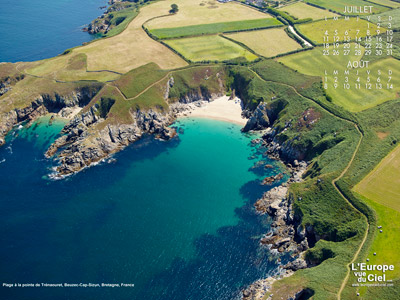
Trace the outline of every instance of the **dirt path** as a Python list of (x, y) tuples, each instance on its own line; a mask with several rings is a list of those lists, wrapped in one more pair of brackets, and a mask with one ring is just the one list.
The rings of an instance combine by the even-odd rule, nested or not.
[(341, 299), (341, 295), (347, 283), (350, 276), (350, 265), (355, 262), (365, 243), (367, 239), (369, 232), (370, 226), (367, 217), (351, 203), (351, 201), (341, 192), (336, 183), (344, 176), (352, 164), (362, 142), (363, 138), (363, 134), (356, 123), (350, 120), (345, 119), (331, 112), (317, 102), (313, 99), (302, 95), (291, 85), (277, 82), (263, 79), (259, 74), (250, 68), (248, 69), (254, 73), (257, 77), (265, 82), (272, 82), (281, 84), (290, 88), (294, 90), (296, 94), (307, 99), (312, 101), (319, 106), (325, 111), (331, 115), (338, 118), (353, 124), (360, 136), (360, 138), (351, 158), (349, 162), (345, 168), (340, 175), (331, 182), (335, 189), (344, 200), (353, 208), (357, 211), (361, 213), (365, 219), (367, 226), (362, 240), (357, 250), (354, 254), (353, 259), (347, 265), (347, 274), (343, 280), (339, 290), (338, 289), (337, 298), (339, 300)]
[(353, 124), (360, 135), (360, 138), (356, 148), (349, 163), (340, 175), (332, 181), (332, 183), (335, 188), (342, 197), (348, 203), (355, 209), (361, 213), (364, 217), (366, 221), (367, 227), (365, 231), (363, 239), (354, 255), (352, 260), (351, 261), (347, 266), (347, 272), (346, 277), (345, 277), (337, 294), (337, 299), (339, 300), (341, 299), (341, 295), (347, 283), (350, 276), (351, 271), (350, 270), (350, 265), (355, 262), (365, 243), (367, 239), (370, 227), (367, 217), (360, 211), (355, 207), (353, 205), (338, 188), (336, 183), (343, 177), (350, 167), (358, 151), (362, 141), (363, 137), (363, 135), (359, 128), (357, 124)]

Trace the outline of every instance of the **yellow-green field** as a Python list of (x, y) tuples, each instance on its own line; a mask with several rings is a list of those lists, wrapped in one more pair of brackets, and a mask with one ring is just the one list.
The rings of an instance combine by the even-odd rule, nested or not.
[(295, 17), (299, 19), (310, 18), (314, 19), (312, 20), (324, 19), (325, 17), (329, 18), (333, 18), (334, 16), (338, 16), (338, 14), (322, 9), (312, 6), (302, 2), (296, 2), (298, 3), (291, 4), (282, 8), (278, 9), (285, 12), (286, 12)]
[(24, 71), (31, 75), (62, 81), (68, 81), (91, 80), (103, 82), (107, 81), (114, 80), (120, 76), (118, 74), (106, 71), (92, 72), (87, 72), (87, 60), (85, 54), (81, 53), (82, 54), (71, 54), (59, 56), (41, 61), (30, 64), (33, 67), (27, 67)]
[[(362, 0), (306, 0), (307, 3), (315, 4), (315, 5), (343, 14), (346, 6), (366, 6), (371, 5), (367, 2)], [(389, 8), (382, 6), (375, 4), (377, 5), (373, 5), (372, 12), (373, 13), (378, 13), (389, 10)], [(357, 13), (350, 13), (353, 15), (357, 15)]]
[(207, 61), (222, 61), (242, 57), (249, 61), (255, 60), (257, 56), (235, 43), (217, 35), (210, 36), (202, 36), (198, 37), (167, 40), (166, 43), (180, 53), (186, 58), (194, 62)]
[(394, 8), (398, 8), (400, 7), (400, 3), (398, 2), (393, 1), (389, 0), (368, 0), (369, 2), (376, 3), (381, 5), (390, 7)]
[(167, 69), (177, 68), (187, 65), (185, 61), (166, 47), (150, 38), (142, 28), (142, 24), (151, 18), (168, 13), (171, 4), (178, 1), (167, 0), (154, 3), (141, 8), (139, 15), (135, 18), (121, 34), (113, 37), (99, 40), (82, 47), (74, 49), (72, 53), (85, 53), (87, 56), (87, 68), (92, 71), (97, 70), (110, 70), (124, 73), (147, 63), (154, 62), (162, 68)]
[[(388, 281), (400, 278), (400, 253), (398, 250), (400, 246), (400, 213), (397, 211), (380, 204), (372, 200), (357, 194), (360, 198), (376, 211), (377, 221), (377, 226), (382, 226), (382, 229), (376, 228), (375, 236), (371, 246), (368, 251), (367, 257), (370, 265), (388, 264), (387, 265), (393, 264), (395, 267), (393, 271), (389, 271), (385, 273)], [(362, 297), (367, 291), (368, 287), (361, 287), (359, 291)], [(367, 274), (372, 274), (383, 275), (383, 273), (378, 271), (367, 271)]]
[[(181, 27), (184, 26), (206, 24), (223, 22), (227, 22), (247, 20), (266, 18), (271, 17), (271, 16), (254, 9), (233, 2), (225, 3), (220, 3), (214, 0), (177, 0), (175, 1), (160, 1), (165, 9), (158, 15), (167, 15), (172, 3), (176, 3), (179, 7), (179, 12), (176, 14), (154, 19), (145, 24), (148, 29)], [(158, 4), (153, 4), (152, 3), (151, 8)]]
[(258, 54), (267, 57), (272, 57), (282, 53), (290, 52), (291, 51), (302, 48), (298, 43), (289, 37), (286, 33), (283, 28), (278, 28), (276, 29), (272, 29), (252, 31), (242, 32), (230, 34), (226, 34), (226, 36), (244, 44)]
[(379, 165), (358, 184), (354, 188), (358, 193), (376, 202), (396, 210), (400, 213), (400, 146), (399, 146), (381, 161)]
[(366, 21), (366, 20), (354, 18), (349, 18), (348, 20), (341, 18), (342, 19), (335, 20), (331, 19), (327, 20), (322, 20), (310, 23), (302, 24), (296, 26), (297, 29), (304, 35), (317, 44), (321, 44), (324, 43), (324, 37), (326, 32), (328, 32), (329, 40), (331, 42), (333, 42), (333, 38), (335, 35), (335, 30), (337, 30), (337, 35), (340, 39), (340, 42), (344, 40), (345, 36), (349, 36), (352, 40), (358, 37), (366, 37), (368, 30), (371, 36), (377, 35), (377, 29), (382, 33), (387, 31), (383, 28), (378, 29), (376, 25)]
[[(355, 45), (351, 43), (351, 49), (349, 55), (344, 55), (344, 46), (342, 45), (338, 48), (340, 55), (323, 55), (323, 47), (318, 47), (309, 51), (297, 53), (279, 58), (279, 61), (291, 68), (304, 74), (316, 76), (321, 76), (324, 82), (328, 84), (327, 94), (332, 97), (334, 103), (339, 105), (350, 111), (355, 112), (363, 110), (377, 105), (386, 101), (396, 99), (400, 90), (400, 61), (392, 58), (387, 58), (374, 62), (369, 65), (370, 74), (368, 75), (365, 69), (358, 69), (360, 75), (357, 75), (357, 69), (350, 69), (348, 76), (345, 76), (344, 72), (349, 61), (359, 61), (362, 57), (364, 53), (363, 47), (360, 55), (356, 55), (355, 50)], [(393, 89), (387, 89), (388, 73), (389, 68), (393, 71), (390, 81), (393, 85)], [(344, 89), (345, 77), (348, 77), (348, 81), (350, 88)], [(377, 90), (378, 77), (382, 84), (382, 88)], [(371, 89), (366, 88), (368, 77), (371, 85)], [(338, 88), (333, 87), (337, 76)], [(338, 70), (338, 76), (333, 74), (334, 70)], [(360, 83), (360, 88), (356, 88), (356, 83)], [(325, 69), (327, 73), (327, 82), (325, 79)], [(378, 76), (378, 70), (381, 70), (382, 74)], [(360, 76), (360, 82), (356, 81)]]

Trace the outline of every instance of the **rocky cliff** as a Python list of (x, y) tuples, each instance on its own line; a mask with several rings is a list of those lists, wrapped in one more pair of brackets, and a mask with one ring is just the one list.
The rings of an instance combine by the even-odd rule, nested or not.
[(46, 114), (50, 112), (57, 113), (66, 114), (69, 108), (76, 107), (83, 107), (89, 103), (92, 98), (96, 95), (100, 88), (100, 86), (95, 86), (90, 88), (86, 87), (82, 87), (71, 93), (66, 95), (52, 94), (54, 95), (44, 94), (39, 96), (27, 106), (23, 108), (11, 110), (10, 112), (5, 113), (0, 116), (0, 145), (5, 144), (4, 137), (16, 124), (26, 121), (30, 121), (34, 120), (38, 117)]
[[(106, 118), (102, 118), (98, 112), (99, 108), (98, 104), (94, 104), (90, 109), (83, 113), (78, 115), (67, 124), (63, 130), (64, 135), (55, 141), (50, 147), (46, 153), (46, 157), (52, 157), (57, 154), (59, 165), (56, 169), (56, 176), (63, 176), (72, 174), (101, 160), (111, 154), (119, 151), (128, 145), (138, 140), (145, 134), (153, 134), (158, 138), (165, 140), (172, 138), (176, 135), (175, 129), (169, 127), (175, 120), (180, 113), (190, 109), (190, 103), (204, 101), (210, 101), (222, 94), (224, 87), (221, 87), (220, 93), (210, 94), (203, 90), (191, 91), (180, 97), (179, 101), (174, 102), (169, 104), (169, 108), (165, 110), (148, 109), (144, 110), (138, 108), (130, 111), (131, 122), (126, 124), (117, 124), (108, 122)], [(166, 84), (164, 96), (164, 100), (168, 101), (170, 88), (174, 85), (174, 80), (172, 76)]]

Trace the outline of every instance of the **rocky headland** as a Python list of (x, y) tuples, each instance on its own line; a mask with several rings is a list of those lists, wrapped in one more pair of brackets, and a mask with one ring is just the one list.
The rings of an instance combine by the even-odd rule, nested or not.
[(27, 106), (23, 108), (17, 108), (1, 115), (0, 116), (0, 146), (4, 144), (6, 134), (16, 125), (23, 122), (31, 122), (35, 120), (39, 117), (51, 113), (56, 113), (65, 118), (70, 117), (71, 113), (80, 109), (87, 105), (100, 89), (100, 86), (95, 86), (90, 88), (83, 87), (65, 95), (61, 95), (56, 93), (52, 95), (47, 94), (43, 94), (39, 96)]
[[(251, 113), (247, 112), (249, 120), (242, 130), (246, 132), (252, 130), (262, 130), (263, 134), (262, 138), (255, 141), (263, 146), (267, 149), (266, 154), (271, 158), (283, 161), (290, 173), (290, 177), (288, 181), (266, 192), (254, 205), (256, 212), (262, 215), (268, 215), (272, 220), (270, 232), (266, 233), (260, 240), (260, 245), (268, 248), (271, 252), (276, 254), (283, 253), (289, 253), (292, 258), (290, 262), (283, 266), (281, 266), (276, 274), (267, 278), (256, 281), (242, 291), (242, 300), (252, 300), (271, 299), (270, 289), (273, 283), (280, 278), (290, 276), (296, 270), (307, 268), (311, 265), (305, 258), (305, 252), (309, 247), (309, 238), (316, 240), (312, 228), (304, 228), (301, 223), (301, 216), (297, 215), (293, 208), (294, 197), (289, 193), (290, 184), (302, 182), (302, 178), (308, 167), (308, 162), (299, 159), (304, 158), (304, 153), (299, 149), (294, 149), (289, 141), (283, 144), (281, 144), (277, 137), (281, 129), (274, 127), (274, 122), (278, 117), (279, 112), (282, 110), (282, 106), (278, 105), (270, 108), (266, 103), (260, 103), (256, 109)], [(277, 175), (265, 178), (262, 184), (271, 184), (280, 178), (282, 174)], [(304, 291), (300, 288), (291, 299), (298, 299)]]
[[(169, 104), (169, 108), (165, 110), (155, 109), (148, 109), (146, 110), (138, 109), (130, 111), (131, 122), (127, 124), (115, 124), (109, 123), (103, 126), (105, 119), (98, 115), (99, 105), (95, 104), (86, 111), (76, 116), (66, 125), (62, 131), (63, 135), (52, 144), (45, 155), (48, 159), (56, 155), (60, 165), (56, 168), (55, 178), (73, 174), (121, 150), (125, 147), (141, 138), (145, 134), (153, 134), (157, 138), (164, 140), (168, 140), (176, 136), (176, 132), (174, 128), (169, 127), (178, 117), (186, 114), (196, 107), (213, 100), (223, 95), (223, 86), (220, 93), (207, 94), (200, 91), (193, 91), (180, 97), (178, 101)], [(164, 98), (168, 102), (169, 90), (174, 83), (172, 76), (165, 86)]]
[(110, 6), (105, 10), (103, 14), (98, 17), (85, 27), (82, 30), (87, 32), (91, 34), (99, 34), (97, 33), (107, 34), (110, 30), (124, 21), (126, 19), (123, 17), (118, 17), (113, 21), (114, 15), (113, 13), (121, 11), (126, 9), (135, 7), (135, 5), (129, 1), (114, 0), (110, 0), (108, 3)]

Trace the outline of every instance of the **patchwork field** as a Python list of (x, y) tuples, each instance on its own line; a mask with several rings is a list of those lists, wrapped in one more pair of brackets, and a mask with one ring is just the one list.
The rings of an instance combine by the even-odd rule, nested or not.
[(81, 53), (82, 54), (72, 54), (64, 55), (27, 65), (33, 65), (32, 67), (28, 67), (24, 70), (29, 74), (40, 77), (62, 81), (69, 81), (90, 80), (103, 82), (113, 80), (121, 76), (115, 73), (106, 71), (92, 72), (87, 72), (87, 58), (85, 54)]
[(283, 26), (283, 23), (273, 18), (265, 18), (263, 19), (259, 19), (239, 21), (228, 22), (224, 22), (208, 24), (186, 26), (174, 28), (166, 28), (156, 29), (150, 30), (150, 33), (161, 39), (170, 38), (174, 38), (191, 36), (207, 34), (212, 34), (244, 30), (257, 29), (273, 27), (279, 26)]
[[(289, 37), (286, 33), (283, 28), (278, 28), (274, 29), (260, 30), (256, 31), (242, 32), (230, 34), (226, 34), (226, 36), (239, 42), (244, 44), (258, 54), (267, 57), (272, 57), (282, 53), (284, 53), (296, 50), (302, 48), (298, 43)], [(279, 43), (275, 42), (279, 40)]]
[(324, 19), (325, 17), (329, 18), (333, 18), (334, 16), (338, 16), (338, 14), (322, 9), (312, 6), (302, 2), (298, 2), (293, 4), (292, 4), (279, 9), (280, 10), (289, 13), (290, 15), (295, 17), (299, 19), (310, 18), (314, 19), (312, 20)]
[(257, 56), (235, 43), (217, 35), (205, 36), (168, 40), (165, 42), (186, 58), (194, 62), (207, 61), (220, 61), (229, 60), (242, 57), (249, 61), (256, 60)]
[(389, 0), (367, 0), (370, 2), (394, 8), (398, 8), (400, 7), (400, 3), (398, 2), (393, 1)]
[[(400, 90), (400, 61), (392, 58), (388, 58), (377, 61), (369, 65), (370, 75), (367, 74), (365, 69), (361, 69), (358, 77), (356, 69), (351, 69), (348, 78), (350, 85), (349, 90), (343, 87), (345, 78), (344, 74), (348, 61), (356, 61), (362, 58), (364, 51), (359, 55), (355, 55), (354, 50), (352, 50), (348, 56), (343, 55), (343, 45), (339, 49), (341, 55), (334, 55), (324, 56), (322, 47), (316, 48), (310, 51), (302, 52), (279, 58), (279, 61), (291, 68), (307, 75), (322, 76), (325, 83), (324, 71), (328, 71), (328, 84), (327, 94), (332, 97), (333, 102), (345, 108), (350, 111), (357, 112), (377, 105), (386, 101), (398, 98), (398, 93)], [(392, 90), (386, 88), (386, 83), (388, 79), (387, 70), (389, 69), (393, 70), (391, 81), (394, 87)], [(378, 76), (378, 70), (382, 70), (383, 75), (379, 76), (382, 83), (384, 83), (382, 89), (376, 89), (375, 86)], [(335, 79), (333, 73), (334, 70), (338, 70), (338, 88), (335, 89), (333, 84)], [(366, 89), (367, 77), (369, 76), (372, 89)], [(360, 90), (355, 87), (359, 76), (360, 78)]]
[[(373, 15), (369, 17), (371, 22), (376, 23), (380, 23), (381, 26), (387, 27), (390, 22), (392, 29), (396, 29), (400, 28), (400, 7), (399, 9), (391, 10), (390, 11), (375, 15)], [(389, 16), (393, 18), (389, 22)]]
[(399, 146), (394, 150), (368, 175), (358, 184), (354, 188), (357, 192), (369, 199), (400, 212), (400, 146)]
[[(108, 70), (124, 73), (130, 70), (151, 62), (155, 63), (163, 69), (170, 69), (182, 67), (188, 64), (182, 58), (166, 47), (150, 38), (142, 28), (144, 22), (149, 29), (195, 25), (211, 23), (267, 18), (270, 16), (263, 13), (236, 3), (230, 3), (222, 4), (215, 1), (203, 2), (199, 0), (167, 0), (163, 1), (155, 2), (141, 8), (139, 14), (128, 26), (123, 32), (113, 37), (97, 41), (73, 50), (74, 53), (83, 53), (87, 55), (87, 69), (91, 71)], [(173, 15), (168, 15), (172, 3), (176, 3), (179, 7), (179, 12)], [(166, 16), (159, 18), (154, 17)]]
[[(163, 1), (151, 5), (151, 7), (158, 6), (166, 7), (159, 15), (165, 15), (162, 17), (153, 19), (144, 25), (150, 30), (162, 28), (170, 28), (194, 25), (209, 24), (213, 23), (239, 21), (273, 17), (254, 9), (233, 2), (225, 3), (220, 3), (214, 0), (178, 0), (174, 1)], [(176, 3), (179, 7), (179, 13), (172, 15), (168, 15), (168, 12), (172, 3)]]
[[(334, 0), (336, 1), (328, 0), (306, 0), (306, 3), (309, 3), (331, 10), (340, 14), (344, 14), (345, 5), (346, 6), (364, 6), (369, 5), (368, 3), (362, 0)], [(389, 10), (389, 8), (388, 8), (377, 4), (373, 5), (372, 13), (380, 13)], [(346, 15), (348, 15), (347, 12)]]
[(314, 42), (318, 44), (324, 43), (324, 37), (327, 30), (331, 43), (336, 29), (337, 31), (337, 35), (340, 39), (342, 42), (347, 32), (349, 37), (353, 40), (356, 37), (366, 37), (368, 29), (371, 35), (376, 35), (378, 30), (382, 33), (387, 31), (383, 28), (379, 29), (376, 25), (366, 21), (362, 19), (352, 18), (348, 20), (342, 19), (335, 20), (331, 19), (326, 21), (322, 20), (310, 23), (302, 24), (296, 26), (300, 32)]

